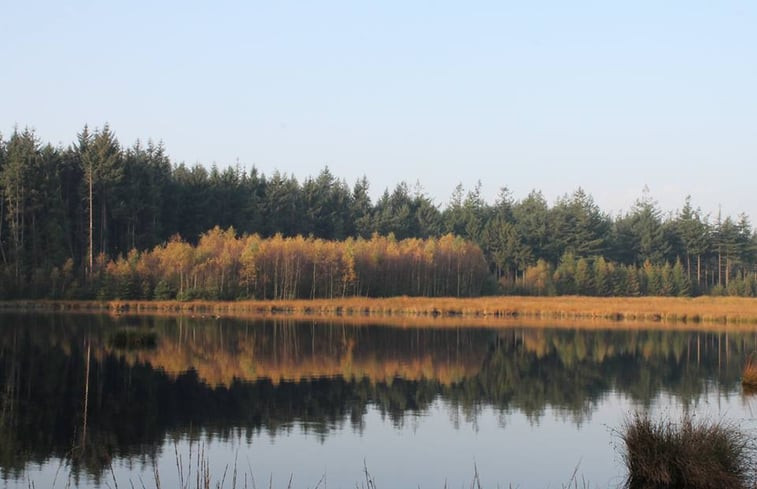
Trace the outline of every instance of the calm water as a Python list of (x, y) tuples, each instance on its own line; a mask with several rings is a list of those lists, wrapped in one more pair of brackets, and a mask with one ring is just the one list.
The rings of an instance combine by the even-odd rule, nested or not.
[(238, 488), (253, 475), (257, 487), (286, 487), (291, 476), (293, 487), (352, 487), (364, 480), (364, 466), (372, 474), (378, 487), (468, 488), (477, 468), (483, 487), (561, 487), (575, 471), (593, 487), (616, 487), (624, 480), (617, 430), (628, 414), (641, 409), (678, 417), (685, 409), (702, 416), (733, 421), (750, 430), (756, 430), (757, 399), (743, 395), (738, 381), (746, 357), (757, 349), (757, 333), (675, 329), (657, 330), (414, 328), (355, 326), (339, 322), (256, 321), (213, 319), (0, 314), (0, 469), (6, 487), (132, 487), (156, 488), (155, 471), (165, 489), (180, 486), (177, 458), (185, 479), (195, 481), (198, 455), (208, 466), (213, 487), (228, 466), (225, 487), (231, 487), (236, 460)]

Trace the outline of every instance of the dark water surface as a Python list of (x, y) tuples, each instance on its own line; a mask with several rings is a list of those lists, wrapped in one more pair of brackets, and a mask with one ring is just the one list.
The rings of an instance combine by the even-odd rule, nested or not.
[(156, 470), (163, 488), (180, 487), (182, 477), (195, 487), (197, 467), (207, 465), (214, 488), (229, 466), (223, 487), (232, 487), (235, 460), (239, 489), (254, 476), (257, 487), (286, 487), (292, 476), (292, 487), (353, 487), (364, 480), (364, 463), (379, 487), (468, 488), (477, 468), (483, 487), (562, 487), (575, 471), (592, 487), (617, 487), (624, 476), (616, 430), (634, 409), (677, 417), (686, 409), (698, 416), (729, 420), (753, 431), (757, 399), (742, 394), (739, 379), (744, 360), (757, 348), (757, 331), (704, 330), (704, 326), (650, 329), (487, 328), (402, 328), (377, 325), (357, 326), (339, 322), (312, 322), (75, 315), (4, 315), (0, 315), (0, 467), (4, 486), (15, 487), (156, 487)]

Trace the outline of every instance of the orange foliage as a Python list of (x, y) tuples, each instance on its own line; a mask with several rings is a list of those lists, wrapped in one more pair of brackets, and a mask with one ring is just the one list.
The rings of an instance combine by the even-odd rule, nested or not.
[[(360, 330), (351, 328), (334, 340), (328, 335), (321, 333), (303, 338), (302, 330), (285, 323), (277, 324), (275, 337), (253, 329), (200, 327), (190, 320), (179, 319), (180, 328), (172, 334), (162, 334), (155, 349), (127, 351), (117, 350), (131, 363), (147, 363), (172, 375), (194, 370), (203, 381), (210, 385), (230, 385), (235, 380), (252, 381), (268, 379), (275, 383), (326, 377), (341, 377), (348, 380), (369, 379), (373, 383), (390, 382), (397, 377), (412, 380), (433, 380), (448, 385), (474, 375), (479, 371), (486, 344), (475, 350), (468, 344), (454, 355), (432, 343), (433, 335), (423, 335), (420, 341), (421, 345), (411, 350), (395, 344), (378, 345), (361, 340)], [(117, 351), (113, 347), (103, 346), (101, 355)], [(329, 325), (317, 324), (318, 331)]]
[(330, 298), (350, 296), (392, 296), (396, 295), (429, 296), (479, 296), (488, 273), (482, 251), (474, 243), (449, 235), (440, 238), (395, 240), (394, 235), (332, 241), (300, 236), (285, 238), (280, 234), (264, 239), (256, 235), (238, 237), (232, 227), (225, 231), (217, 227), (200, 236), (197, 246), (192, 246), (175, 236), (166, 244), (144, 253), (131, 252), (129, 257), (111, 261), (105, 269), (107, 280), (116, 284), (108, 294), (113, 298), (138, 298), (119, 294), (128, 288), (121, 285), (126, 279), (150, 286), (154, 290), (161, 284), (161, 293), (150, 292), (150, 287), (141, 289), (139, 297), (145, 299), (173, 297), (183, 300), (201, 298), (214, 300), (247, 298), (266, 299)]

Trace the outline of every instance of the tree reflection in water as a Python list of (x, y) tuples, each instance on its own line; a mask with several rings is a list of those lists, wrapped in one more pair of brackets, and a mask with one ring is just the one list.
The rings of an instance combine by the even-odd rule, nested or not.
[[(579, 424), (588, 419), (603, 396), (615, 391), (646, 405), (662, 393), (674, 395), (684, 404), (695, 402), (709, 389), (736, 389), (742, 366), (757, 344), (757, 333), (670, 329), (648, 330), (554, 329), (402, 328), (379, 326), (350, 326), (345, 323), (137, 317), (116, 318), (90, 315), (4, 315), (0, 332), (0, 465), (6, 477), (21, 474), (28, 464), (70, 458), (73, 471), (100, 475), (114, 457), (155, 457), (167, 436), (190, 436), (201, 431), (223, 440), (240, 433), (249, 440), (261, 432), (272, 436), (297, 424), (322, 438), (347, 424), (360, 432), (367, 409), (373, 405), (397, 425), (407, 414), (422, 412), (438, 399), (474, 420), (479, 409), (490, 406), (504, 413), (519, 411), (537, 422), (548, 407), (561, 411)], [(87, 345), (91, 346), (86, 444), (82, 444)], [(123, 335), (131, 341), (113, 341)]]

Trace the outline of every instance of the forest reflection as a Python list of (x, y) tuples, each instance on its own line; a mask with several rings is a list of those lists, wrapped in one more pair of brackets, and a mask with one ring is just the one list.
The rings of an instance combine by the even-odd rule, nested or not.
[(684, 404), (695, 402), (709, 390), (736, 391), (744, 361), (757, 347), (757, 331), (652, 329), (478, 328), (406, 328), (313, 321), (205, 319), (158, 317), (114, 317), (91, 315), (4, 315), (0, 318), (0, 466), (5, 476), (21, 473), (30, 464), (71, 457), (73, 469), (99, 475), (115, 457), (154, 457), (166, 438), (204, 432), (222, 440), (234, 435), (249, 439), (263, 432), (273, 436), (297, 424), (320, 438), (346, 426), (360, 432), (368, 407), (375, 407), (398, 427), (409, 414), (422, 413), (438, 400), (473, 419), (484, 406), (506, 413), (521, 412), (537, 423), (549, 408), (557, 410), (579, 425), (587, 420), (604, 396), (622, 394), (645, 406), (662, 393), (674, 396)]

